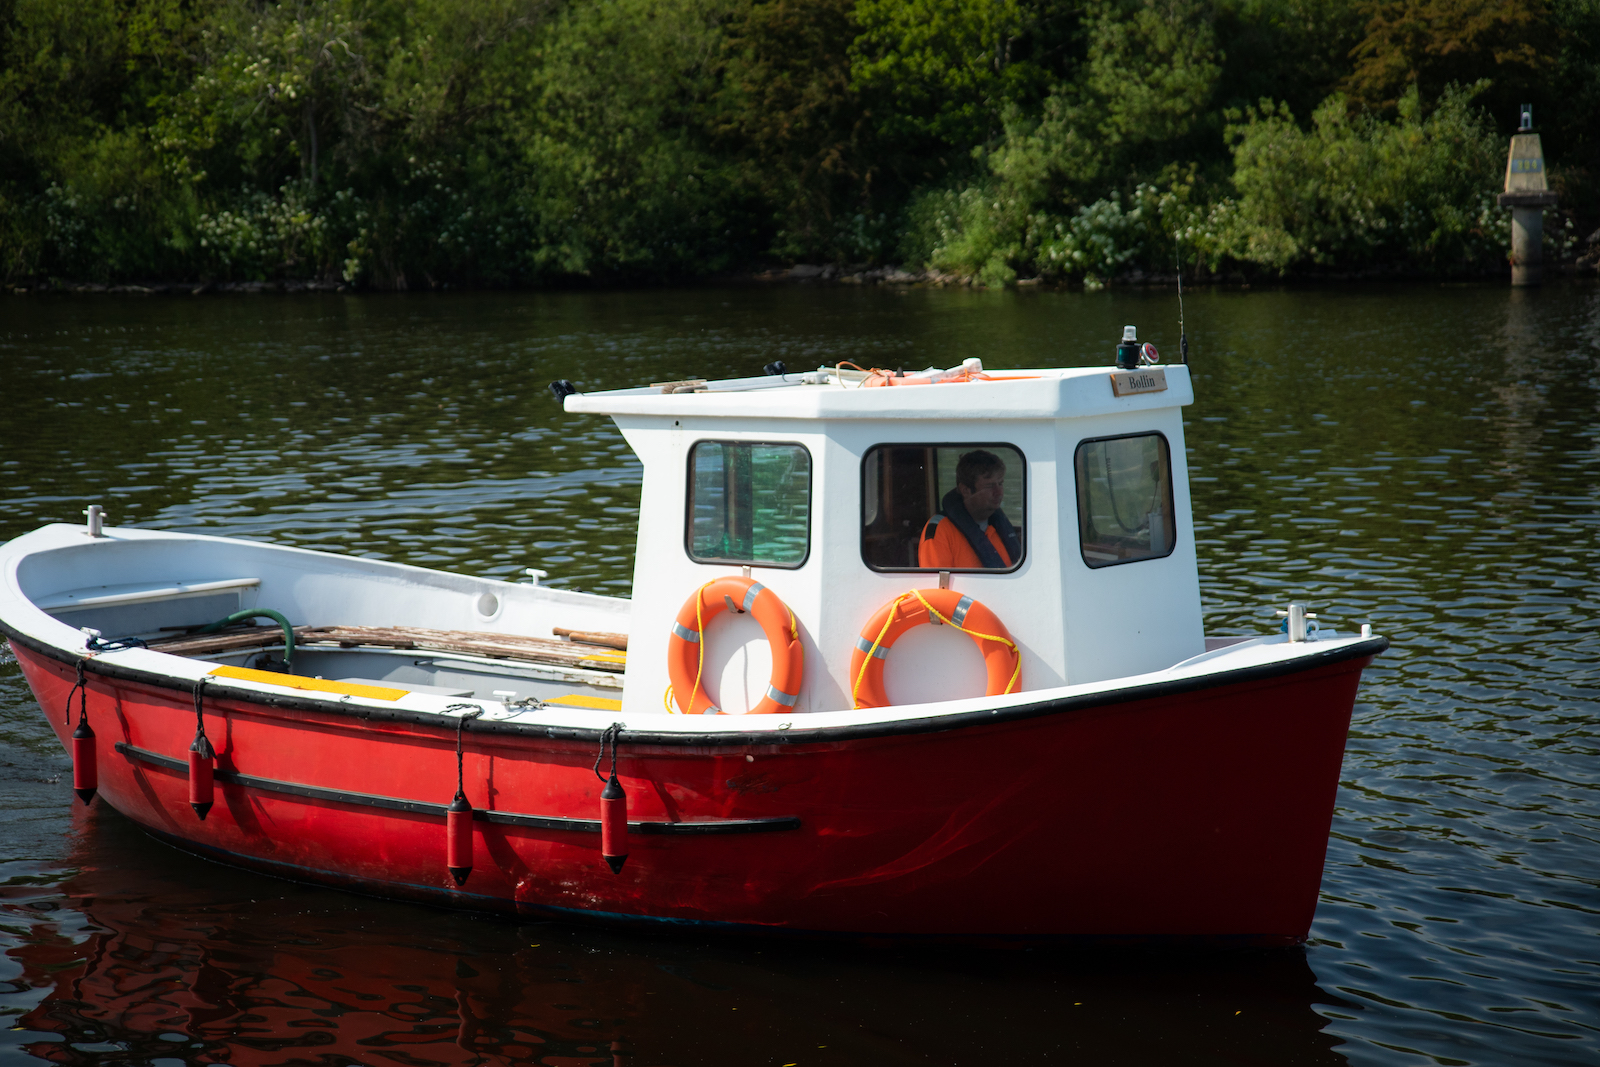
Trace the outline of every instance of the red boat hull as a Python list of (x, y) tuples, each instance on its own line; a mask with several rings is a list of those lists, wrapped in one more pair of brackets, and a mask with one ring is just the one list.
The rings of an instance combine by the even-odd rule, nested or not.
[[(1219, 677), (1209, 684), (1036, 707), (1006, 719), (884, 724), (879, 733), (782, 742), (622, 734), (616, 766), (632, 820), (658, 832), (629, 832), (626, 864), (615, 875), (601, 857), (598, 740), (469, 723), (463, 737), (463, 786), (474, 808), (471, 873), (459, 887), (447, 869), (446, 807), (457, 790), (456, 730), (434, 722), (379, 721), (333, 706), (270, 706), (233, 695), (206, 699), (204, 727), (216, 751), (215, 803), (203, 822), (189, 803), (187, 759), (197, 723), (190, 692), (89, 668), (88, 718), (97, 742), (99, 797), (149, 831), (186, 849), (273, 874), (385, 896), (481, 910), (627, 922), (708, 924), (763, 932), (985, 940), (1191, 940), (1291, 944), (1305, 940), (1315, 909), (1349, 719), (1368, 651), (1273, 674)], [(78, 720), (64, 711), (75, 668), (14, 640), (15, 655), (64, 746)], [(544, 826), (489, 821), (502, 811), (585, 824)], [(710, 827), (737, 819), (724, 833), (676, 833), (662, 823)]]

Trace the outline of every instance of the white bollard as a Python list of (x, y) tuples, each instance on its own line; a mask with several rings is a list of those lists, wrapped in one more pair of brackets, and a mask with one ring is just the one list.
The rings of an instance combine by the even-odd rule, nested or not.
[(1293, 602), (1288, 605), (1288, 610), (1275, 612), (1276, 617), (1287, 619), (1286, 628), (1287, 639), (1291, 642), (1304, 642), (1309, 639), (1307, 622), (1317, 620), (1317, 614), (1306, 612), (1304, 603)]

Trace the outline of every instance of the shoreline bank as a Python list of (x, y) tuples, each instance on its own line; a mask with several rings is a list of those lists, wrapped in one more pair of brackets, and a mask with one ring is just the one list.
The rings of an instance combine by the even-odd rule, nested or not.
[[(222, 282), (208, 281), (148, 281), (116, 283), (49, 281), (4, 286), (10, 295), (93, 294), (198, 296), (277, 294), (378, 294), (519, 291), (555, 292), (743, 285), (814, 284), (844, 286), (889, 286), (909, 288), (1034, 289), (1056, 291), (1099, 291), (1104, 289), (1177, 288), (1177, 274), (1131, 271), (1108, 280), (1020, 278), (1005, 286), (988, 286), (973, 276), (933, 269), (911, 270), (897, 266), (870, 267), (829, 264), (797, 264), (753, 272), (653, 280), (621, 279), (602, 281), (579, 279), (547, 284), (481, 285), (446, 283), (423, 286), (375, 287), (335, 281), (291, 280)], [(1274, 276), (1236, 270), (1183, 277), (1185, 287), (1253, 288), (1265, 286), (1300, 287), (1367, 282), (1509, 283), (1509, 265), (1502, 271), (1447, 276), (1399, 267)], [(1547, 278), (1600, 278), (1600, 242), (1592, 242), (1590, 251), (1576, 259), (1544, 265)]]

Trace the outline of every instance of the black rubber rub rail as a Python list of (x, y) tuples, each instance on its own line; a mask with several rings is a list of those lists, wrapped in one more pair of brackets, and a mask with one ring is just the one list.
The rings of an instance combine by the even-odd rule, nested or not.
[[(319, 800), (434, 816), (444, 818), (447, 812), (446, 805), (359, 792), (318, 787), (247, 775), (219, 769), (213, 773), (216, 781), (248, 788)], [(769, 818), (687, 822), (640, 821), (628, 823), (629, 832), (650, 835), (718, 835), (775, 832), (799, 829), (802, 821), (797, 817), (773, 817)], [(602, 828), (599, 820), (535, 815), (473, 808), (474, 820), (498, 824), (598, 834)], [(188, 762), (118, 742), (114, 749), (130, 759), (188, 774)]]

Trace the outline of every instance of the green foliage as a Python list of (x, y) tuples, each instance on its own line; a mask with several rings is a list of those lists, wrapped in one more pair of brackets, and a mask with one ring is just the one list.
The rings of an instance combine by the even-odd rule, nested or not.
[(0, 277), (6, 280), (324, 279), (380, 288), (676, 277), (744, 268), (764, 258), (926, 266), (995, 286), (1034, 274), (1099, 284), (1131, 271), (1166, 271), (1176, 255), (1209, 268), (1293, 272), (1403, 266), (1445, 274), (1499, 263), (1509, 222), (1493, 204), (1515, 102), (1533, 100), (1564, 213), (1550, 232), (1590, 232), (1600, 216), (1600, 0), (217, 0), (0, 0)]
[(1133, 3), (1101, 3), (1087, 23), (1091, 58), (1071, 81), (1058, 83), (1036, 116), (1014, 108), (1008, 117), (1004, 138), (989, 160), (992, 171), (1019, 196), (1047, 207), (1058, 204), (1069, 207), (1100, 197), (1109, 189), (1158, 174), (1175, 159), (1173, 150), (1183, 146), (1209, 125), (1208, 112), (1220, 71), (1207, 8), (1196, 0), (1144, 0)]
[(1556, 68), (1546, 87), (1529, 95), (1536, 103), (1536, 116), (1544, 132), (1542, 142), (1548, 158), (1553, 161), (1551, 181), (1568, 205), (1589, 205), (1583, 233), (1587, 234), (1600, 224), (1600, 213), (1592, 207), (1600, 203), (1600, 123), (1594, 120), (1600, 113), (1600, 0), (1553, 0), (1551, 20), (1559, 47), (1556, 53)]
[(716, 0), (686, 0), (670, 5), (651, 0), (604, 0), (570, 8), (541, 40), (537, 63), (529, 73), (527, 107), (506, 121), (524, 175), (518, 193), (533, 234), (526, 261), (537, 274), (660, 274), (724, 269), (741, 253), (748, 254), (750, 239), (738, 170), (730, 160), (711, 150), (707, 114), (716, 85), (712, 75), (723, 11)]
[(174, 0), (52, 2), (48, 0), (20, 0), (5, 7), (0, 27), (0, 241), (0, 266), (7, 278), (26, 277), (44, 271), (91, 279), (170, 272), (181, 262), (181, 241), (172, 238), (190, 204), (185, 187), (170, 180), (161, 167), (146, 124), (191, 73), (187, 50), (195, 34), (192, 17)]
[(1006, 106), (1038, 95), (1048, 84), (1048, 71), (1040, 59), (1047, 59), (1056, 24), (1070, 17), (1047, 3), (1026, 3), (1021, 0), (857, 0), (853, 16), (861, 32), (852, 45), (857, 86), (893, 92), (895, 112), (885, 117), (889, 136), (923, 135), (959, 149), (996, 136)]
[(1350, 53), (1361, 38), (1365, 21), (1352, 0), (1218, 0), (1214, 25), (1217, 40), (1225, 44), (1217, 101), (1225, 107), (1241, 108), (1266, 98), (1287, 102), (1295, 114), (1309, 115), (1321, 101), (1338, 88), (1350, 71)]
[[(1013, 107), (1000, 142), (986, 157), (988, 173), (967, 187), (929, 189), (912, 202), (902, 252), (909, 260), (1003, 284), (1020, 272), (1108, 278), (1116, 269), (1164, 252), (1130, 235), (1148, 225), (1156, 181), (1173, 185), (1172, 149), (1199, 135), (1208, 122), (1206, 111), (1221, 73), (1208, 10), (1194, 0), (1145, 0), (1133, 3), (1102, 3), (1084, 20), (1091, 56), (1072, 81), (1057, 85), (1035, 116)], [(1192, 177), (1179, 192), (1167, 189), (1173, 205), (1192, 194)], [(1133, 197), (1126, 215), (1121, 207), (1124, 188)]]
[(204, 37), (209, 53), (205, 71), (195, 80), (187, 97), (186, 150), (197, 155), (209, 155), (225, 144), (228, 162), (236, 162), (248, 176), (270, 180), (297, 164), (297, 178), (315, 190), (328, 148), (360, 149), (369, 138), (361, 136), (376, 102), (368, 66), (369, 44), (364, 38), (364, 25), (351, 3), (280, 3), (258, 11), (242, 0), (236, 0)]
[(318, 264), (323, 258), (328, 232), (328, 219), (310, 208), (305, 193), (307, 186), (297, 183), (284, 186), (276, 197), (247, 190), (241, 195), (238, 209), (199, 214), (195, 229), (202, 258), (211, 266), (214, 276), (261, 280), (265, 278), (302, 273), (305, 266)]
[(911, 202), (907, 211), (907, 226), (899, 249), (905, 262), (977, 278), (985, 285), (1006, 285), (1018, 276), (1012, 262), (1016, 257), (1020, 236), (1015, 201), (1007, 197), (999, 183), (992, 180), (957, 188), (936, 188), (924, 191)]
[(719, 85), (713, 122), (716, 149), (738, 161), (744, 185), (771, 212), (772, 252), (785, 259), (838, 258), (853, 261), (877, 259), (886, 238), (887, 216), (874, 209), (883, 168), (863, 94), (852, 85), (850, 43), (854, 39), (853, 0), (745, 0), (734, 5), (721, 35)]
[(196, 206), (188, 188), (164, 172), (148, 142), (138, 131), (103, 129), (69, 147), (55, 160), (62, 182), (53, 181), (32, 201), (45, 224), (36, 262), (46, 273), (101, 281), (122, 277), (160, 277), (180, 268), (189, 246), (185, 227)]
[(1351, 53), (1357, 63), (1345, 81), (1351, 95), (1373, 107), (1394, 108), (1410, 86), (1415, 88), (1430, 101), (1450, 83), (1467, 84), (1487, 77), (1514, 91), (1526, 89), (1534, 79), (1548, 72), (1553, 58), (1540, 44), (1549, 37), (1548, 12), (1544, 0), (1364, 0), (1361, 9), (1367, 18), (1364, 37)]
[(1102, 286), (1117, 275), (1135, 269), (1167, 270), (1182, 255), (1184, 262), (1214, 269), (1228, 253), (1233, 237), (1235, 208), (1230, 200), (1211, 205), (1196, 203), (1193, 177), (1169, 173), (1161, 183), (1140, 182), (1126, 197), (1119, 192), (1069, 211), (1029, 210), (1031, 205), (1006, 192), (999, 183), (926, 193), (912, 205), (903, 252), (908, 261), (925, 263), (939, 270), (973, 277), (986, 285), (1008, 285), (1022, 272), (1041, 277), (1079, 279), (1091, 287)]
[(1502, 259), (1509, 243), (1503, 212), (1494, 207), (1495, 184), (1504, 166), (1504, 147), (1490, 124), (1470, 107), (1472, 92), (1450, 85), (1432, 114), (1424, 115), (1414, 85), (1398, 102), (1398, 120), (1389, 124), (1366, 114), (1351, 116), (1342, 97), (1334, 95), (1315, 112), (1310, 131), (1300, 130), (1285, 107), (1268, 104), (1248, 112), (1244, 124), (1230, 127), (1236, 162), (1234, 180), (1240, 194), (1232, 249), (1240, 258), (1281, 271), (1295, 265), (1348, 266), (1388, 260), (1412, 262), (1438, 271), (1455, 272)]
[(1088, 285), (1102, 284), (1128, 268), (1148, 267), (1162, 271), (1182, 261), (1214, 268), (1223, 256), (1231, 226), (1231, 201), (1206, 206), (1193, 203), (1194, 185), (1188, 181), (1174, 181), (1161, 185), (1141, 182), (1124, 201), (1119, 194), (1082, 207), (1071, 217), (1041, 216), (1030, 238), (1041, 273), (1083, 277)]

